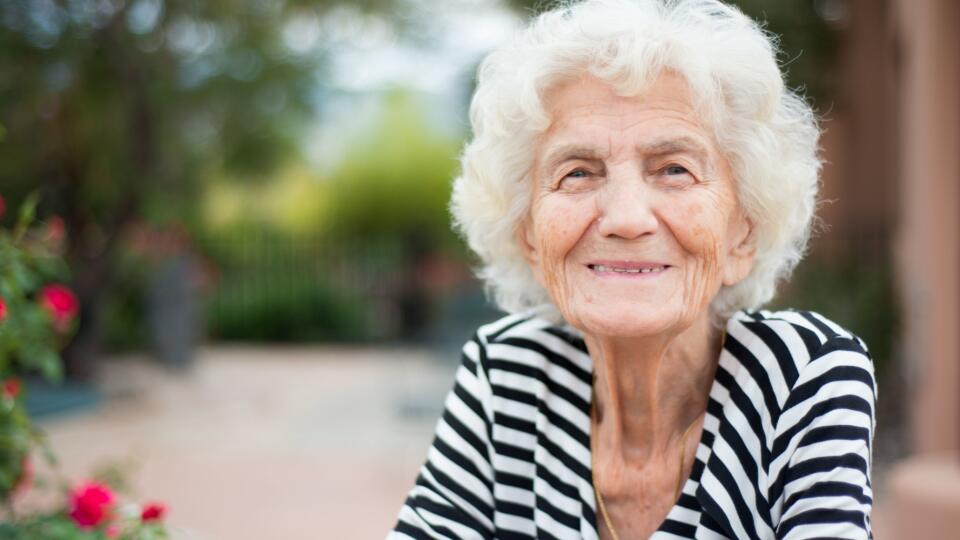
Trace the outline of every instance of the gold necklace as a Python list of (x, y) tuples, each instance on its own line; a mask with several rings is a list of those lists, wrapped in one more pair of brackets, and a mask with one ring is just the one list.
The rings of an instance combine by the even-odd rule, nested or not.
[[(591, 469), (592, 483), (603, 519), (606, 526), (615, 540), (620, 540), (606, 509), (602, 494), (596, 482), (596, 476), (592, 473), (596, 471), (595, 462), (596, 457), (595, 446), (596, 437), (591, 434)], [(682, 437), (680, 456), (680, 465), (678, 475), (678, 483), (675, 492), (674, 500), (678, 500), (683, 484), (683, 472), (685, 468), (685, 452), (687, 437), (690, 431), (697, 422), (695, 419), (686, 429)], [(591, 423), (593, 423), (596, 410), (596, 375), (594, 372), (591, 390), (591, 407), (590, 411)], [(720, 342), (720, 352), (722, 353), (725, 344), (727, 332), (723, 327)]]
[[(598, 503), (605, 525), (610, 532), (614, 540), (620, 540), (618, 535), (613, 525), (605, 505), (604, 499), (596, 481), (596, 475), (592, 472), (596, 470), (595, 463), (595, 455), (596, 457), (595, 444), (596, 438), (591, 434), (591, 470), (592, 482)], [(680, 447), (680, 464), (678, 474), (678, 482), (676, 487), (674, 501), (678, 498), (682, 489), (683, 481), (683, 472), (685, 468), (685, 452), (687, 440), (690, 431), (697, 422), (695, 419), (686, 429), (681, 437), (682, 441)], [(592, 389), (591, 414), (591, 422), (593, 421), (596, 409), (595, 405), (596, 401), (595, 389)]]

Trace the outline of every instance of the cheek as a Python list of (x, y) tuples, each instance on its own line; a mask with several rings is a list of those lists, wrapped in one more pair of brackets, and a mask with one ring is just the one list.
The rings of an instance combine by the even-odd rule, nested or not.
[(571, 275), (568, 265), (574, 257), (573, 253), (591, 226), (593, 214), (576, 201), (554, 199), (544, 201), (532, 212), (538, 255), (538, 279), (548, 292), (557, 308), (569, 320), (576, 320), (576, 294), (575, 275)]
[(538, 248), (542, 256), (541, 263), (545, 270), (560, 267), (568, 254), (572, 251), (590, 224), (590, 217), (578, 206), (558, 204), (543, 204), (534, 215)]
[(695, 257), (701, 262), (704, 269), (715, 266), (720, 254), (722, 245), (721, 240), (725, 224), (716, 208), (700, 202), (692, 202), (685, 205), (678, 205), (672, 215), (671, 222), (675, 225), (672, 229), (677, 240), (680, 245), (688, 255)]
[(540, 241), (539, 249), (543, 255), (543, 261), (545, 265), (554, 266), (558, 265), (569, 250), (571, 246), (571, 241), (574, 235), (570, 226), (562, 223), (553, 222), (542, 226), (538, 231), (538, 238)]

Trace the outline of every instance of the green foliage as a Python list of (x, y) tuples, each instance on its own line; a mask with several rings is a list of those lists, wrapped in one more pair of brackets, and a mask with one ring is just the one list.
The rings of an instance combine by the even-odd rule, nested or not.
[(144, 280), (138, 276), (128, 273), (123, 275), (124, 279), (117, 280), (116, 288), (106, 303), (104, 314), (104, 343), (108, 351), (114, 352), (123, 351), (142, 350), (148, 340), (148, 333), (144, 319), (147, 308), (144, 298), (146, 294), (146, 286)]
[(35, 214), (36, 196), (31, 196), (21, 208), (13, 231), (0, 228), (0, 323), (0, 443), (0, 502), (6, 501), (24, 474), (25, 460), (33, 446), (43, 441), (33, 428), (25, 410), (19, 375), (36, 371), (52, 381), (61, 377), (61, 366), (58, 352), (63, 336), (56, 331), (49, 312), (41, 305), (39, 295), (41, 288), (52, 280), (65, 278), (66, 270), (40, 235), (30, 228)]
[(16, 227), (12, 232), (0, 228), (0, 297), (6, 306), (6, 315), (0, 323), (0, 376), (32, 371), (41, 373), (53, 380), (60, 378), (60, 360), (57, 353), (62, 339), (51, 325), (50, 316), (37, 300), (37, 294), (43, 286), (51, 282), (65, 279), (67, 272), (62, 260), (50, 251), (39, 235), (30, 233), (28, 229), (34, 215), (35, 199), (31, 199), (22, 207)]
[(295, 237), (260, 227), (237, 227), (203, 241), (203, 249), (216, 263), (220, 276), (216, 289), (209, 303), (208, 326), (211, 338), (224, 340), (270, 342), (287, 341), (357, 341), (374, 337), (371, 327), (375, 289), (390, 286), (385, 276), (393, 275), (399, 261), (398, 250), (386, 245), (351, 246), (322, 236)]
[(23, 459), (29, 452), (34, 442), (34, 435), (22, 402), (18, 399), (2, 398), (0, 405), (0, 501), (5, 500), (11, 493), (24, 472), (24, 466)]
[(10, 523), (0, 525), (0, 540), (30, 540), (40, 538), (46, 538), (62, 540), (107, 540), (106, 534), (101, 530), (84, 531), (77, 528), (76, 524), (65, 515), (59, 513), (52, 515), (40, 515), (32, 517), (21, 523)]
[(451, 231), (448, 204), (453, 177), (457, 169), (457, 154), (460, 143), (432, 132), (425, 120), (425, 114), (412, 95), (398, 91), (387, 97), (382, 118), (375, 130), (358, 140), (335, 173), (329, 187), (328, 220), (331, 236), (357, 242), (374, 242), (389, 241), (409, 244), (414, 243), (420, 248), (453, 244), (455, 240)]
[(230, 341), (277, 342), (336, 341), (357, 341), (367, 337), (369, 331), (364, 304), (342, 291), (324, 283), (320, 276), (291, 277), (287, 268), (259, 269), (254, 277), (239, 275), (232, 276), (229, 282), (221, 284), (210, 312), (209, 330), (212, 338)]
[[(176, 189), (186, 203), (203, 165), (217, 162), (243, 178), (259, 179), (294, 150), (299, 128), (313, 110), (315, 78), (325, 59), (321, 41), (309, 49), (288, 47), (288, 34), (298, 25), (310, 32), (331, 7), (344, 2), (333, 0), (196, 2), (189, 0), (134, 0), (127, 2), (41, 2), (13, 0), (0, 4), (0, 81), (0, 121), (6, 129), (6, 142), (0, 149), (0, 181), (5, 185), (45, 185), (63, 205), (76, 204), (83, 217), (103, 224), (134, 195), (143, 202)], [(379, 9), (390, 1), (369, 1), (353, 8)]]
[[(167, 537), (165, 529), (159, 522), (144, 522), (136, 508), (128, 515), (112, 516), (113, 508), (108, 510), (109, 522), (87, 530), (80, 528), (63, 507), (50, 512), (16, 515), (12, 502), (14, 497), (33, 483), (30, 456), (34, 448), (39, 448), (50, 464), (56, 467), (56, 461), (41, 432), (34, 427), (26, 411), (22, 375), (37, 372), (49, 380), (59, 380), (61, 372), (60, 348), (71, 328), (71, 323), (76, 312), (71, 292), (61, 285), (57, 285), (57, 294), (49, 286), (52, 280), (62, 281), (68, 271), (55, 250), (57, 242), (49, 227), (43, 232), (31, 226), (35, 215), (36, 196), (30, 196), (22, 207), (13, 231), (0, 228), (0, 520), (0, 540), (90, 540), (112, 538), (120, 540), (159, 540)], [(120, 486), (120, 475), (112, 468), (100, 474)], [(113, 528), (114, 534), (107, 535), (107, 527)], [(6, 206), (0, 196), (0, 207)]]
[(76, 524), (62, 512), (31, 516), (20, 523), (0, 523), (0, 540), (36, 540), (41, 539), (62, 540), (162, 540), (168, 538), (168, 534), (163, 526), (159, 524), (131, 524), (114, 536), (108, 536), (104, 527), (87, 530), (79, 529)]
[(328, 182), (302, 162), (293, 161), (274, 174), (270, 183), (259, 185), (241, 184), (224, 175), (218, 175), (208, 183), (201, 203), (203, 227), (211, 234), (225, 235), (238, 228), (255, 226), (269, 229), (289, 237), (299, 237), (318, 234), (327, 224)]
[(279, 181), (269, 186), (214, 186), (203, 206), (209, 210), (210, 234), (201, 249), (217, 263), (222, 274), (209, 311), (209, 333), (216, 339), (248, 341), (353, 341), (373, 338), (383, 334), (377, 311), (395, 300), (418, 257), (435, 250), (457, 251), (459, 244), (451, 231), (448, 203), (459, 141), (431, 130), (417, 96), (397, 90), (384, 98), (381, 115), (365, 131), (353, 132), (348, 153), (325, 179), (294, 166)]
[(103, 332), (100, 317), (110, 299), (118, 241), (131, 223), (143, 217), (152, 222), (193, 222), (206, 171), (224, 170), (236, 181), (260, 183), (299, 149), (303, 126), (316, 117), (320, 82), (329, 47), (322, 23), (332, 8), (377, 12), (393, 4), (391, 0), (239, 0), (200, 2), (192, 0), (62, 1), (6, 0), (0, 3), (0, 170), (0, 183), (8, 200), (17, 201), (38, 187), (43, 195), (44, 214), (62, 215), (68, 231), (66, 255), (79, 285), (77, 293), (87, 313), (75, 339), (80, 344), (66, 353), (74, 372), (83, 373), (82, 365), (94, 359), (79, 356), (98, 347)]

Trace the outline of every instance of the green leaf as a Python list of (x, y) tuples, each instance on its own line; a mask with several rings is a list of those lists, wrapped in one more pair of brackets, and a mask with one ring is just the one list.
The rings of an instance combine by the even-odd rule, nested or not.
[(37, 366), (45, 379), (51, 382), (58, 383), (62, 382), (63, 375), (62, 370), (61, 359), (57, 353), (50, 349), (44, 349), (38, 352)]
[(33, 221), (35, 217), (36, 206), (39, 199), (39, 193), (35, 191), (28, 196), (21, 206), (19, 216), (14, 235), (14, 242), (18, 244), (26, 232), (29, 226)]

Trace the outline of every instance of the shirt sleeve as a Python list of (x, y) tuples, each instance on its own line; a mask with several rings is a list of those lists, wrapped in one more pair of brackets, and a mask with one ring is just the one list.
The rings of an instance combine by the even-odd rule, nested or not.
[(461, 364), (457, 370), (454, 385), (446, 398), (443, 414), (437, 424), (433, 441), (424, 464), (400, 511), (396, 527), (387, 535), (387, 540), (404, 539), (493, 539), (493, 471), (490, 460), (490, 420), (486, 409), (491, 394), (490, 386), (480, 361), (483, 356), (482, 345), (477, 338), (464, 346)]
[(836, 336), (827, 341), (802, 370), (779, 417), (775, 433), (773, 456), (787, 456), (774, 485), (780, 493), (770, 498), (780, 502), (781, 515), (776, 528), (776, 538), (783, 540), (819, 538), (872, 539), (870, 516), (872, 507), (871, 466), (873, 437), (875, 426), (876, 387), (872, 360), (859, 339)]

